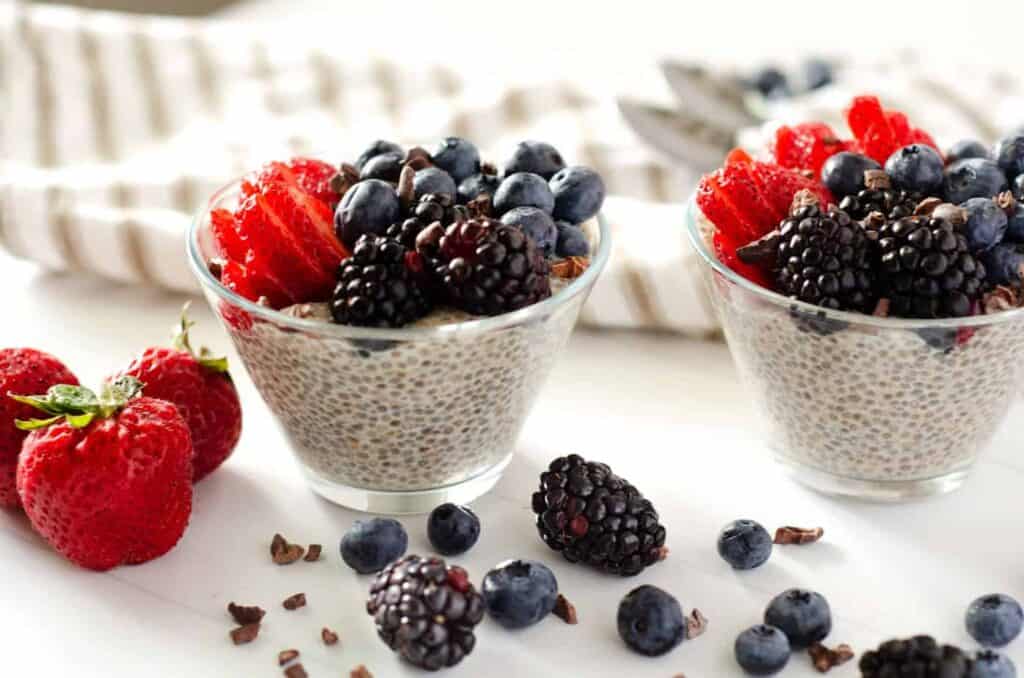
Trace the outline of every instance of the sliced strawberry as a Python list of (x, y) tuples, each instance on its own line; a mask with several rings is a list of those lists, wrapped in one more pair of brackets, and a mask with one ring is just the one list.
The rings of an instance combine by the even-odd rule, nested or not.
[(938, 146), (930, 134), (918, 128), (911, 128), (905, 145), (915, 143), (927, 145), (932, 147), (942, 155), (941, 149)]
[(734, 163), (723, 168), (717, 182), (718, 189), (726, 194), (729, 202), (743, 217), (745, 221), (754, 230), (748, 230), (746, 243), (759, 238), (776, 227), (779, 221), (774, 218), (775, 211), (761, 194), (757, 185), (749, 171), (750, 163)]
[[(883, 165), (890, 155), (899, 147), (897, 140), (890, 122), (877, 97), (871, 96), (854, 97), (851, 107), (847, 110), (847, 120), (850, 128), (857, 140), (862, 152)], [(896, 123), (901, 126), (903, 121), (897, 118)]]
[(725, 161), (725, 165), (730, 165), (740, 163), (745, 163), (749, 164), (753, 161), (750, 155), (744, 150), (739, 147), (732, 149), (726, 157)]
[(829, 126), (821, 122), (811, 122), (797, 125), (792, 127), (782, 126), (776, 130), (774, 141), (771, 146), (777, 163), (783, 167), (810, 170), (817, 175), (825, 161), (833, 155), (846, 149), (847, 144), (839, 138)]
[(281, 209), (288, 211), (279, 214), (307, 251), (313, 255), (323, 270), (333, 275), (343, 259), (351, 255), (338, 239), (335, 233), (331, 208), (321, 200), (294, 187), (288, 189), (293, 202), (290, 204), (282, 203)]
[(721, 262), (732, 270), (751, 281), (763, 287), (771, 289), (772, 286), (768, 272), (740, 261), (736, 253), (738, 246), (729, 236), (720, 230), (716, 230), (713, 239), (713, 248), (717, 257)]
[(226, 209), (219, 208), (211, 211), (210, 217), (211, 225), (211, 231), (221, 256), (238, 261), (243, 261), (246, 255), (247, 245), (237, 231), (234, 215)]
[(260, 273), (256, 268), (244, 265), (234, 261), (229, 261), (224, 264), (221, 275), (221, 283), (226, 287), (241, 296), (252, 301), (257, 301), (264, 296), (273, 308), (282, 308), (292, 304), (296, 301), (290, 294), (271, 278)]
[(696, 196), (696, 201), (702, 212), (715, 226), (719, 230), (729, 233), (735, 239), (743, 239), (748, 228), (713, 184), (712, 181), (714, 174), (704, 175), (699, 183)]
[(269, 162), (254, 174), (252, 180), (258, 187), (270, 183), (284, 183), (297, 188), (321, 200), (333, 209), (340, 199), (339, 195), (332, 190), (330, 186), (332, 177), (339, 172), (336, 168), (325, 162), (312, 158), (294, 157), (286, 163), (277, 161)]
[(753, 175), (755, 176), (765, 198), (776, 214), (780, 212), (788, 215), (794, 195), (799, 191), (806, 189), (816, 193), (824, 206), (834, 201), (829, 191), (818, 181), (807, 177), (795, 170), (781, 167), (771, 163), (755, 162), (752, 168)]
[(886, 119), (893, 134), (894, 141), (898, 148), (908, 144), (911, 133), (911, 128), (907, 116), (903, 113), (899, 111), (890, 111), (885, 112)]

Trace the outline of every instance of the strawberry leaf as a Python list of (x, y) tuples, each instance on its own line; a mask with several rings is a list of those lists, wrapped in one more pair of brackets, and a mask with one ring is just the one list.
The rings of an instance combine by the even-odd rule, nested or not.
[(53, 417), (45, 419), (15, 420), (15, 425), (19, 430), (26, 431), (31, 431), (47, 427), (59, 421), (64, 418), (63, 415), (58, 415)]
[(198, 353), (192, 348), (189, 337), (189, 331), (196, 324), (187, 317), (191, 302), (186, 302), (183, 308), (179, 324), (175, 329), (173, 340), (173, 346), (178, 350), (188, 353), (194, 357), (201, 366), (215, 373), (228, 374), (228, 359), (224, 356), (215, 356), (207, 347), (201, 347)]

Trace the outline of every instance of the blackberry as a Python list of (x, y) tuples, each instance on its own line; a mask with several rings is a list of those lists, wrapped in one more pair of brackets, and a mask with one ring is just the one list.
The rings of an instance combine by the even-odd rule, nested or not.
[(578, 455), (556, 458), (540, 477), (540, 488), (532, 497), (533, 511), (538, 515), (537, 526), (542, 540), (553, 550), (560, 551), (568, 562), (582, 562), (613, 574), (632, 577), (663, 558), (666, 533), (652, 504), (632, 484), (615, 475), (606, 464), (586, 461)]
[(917, 206), (925, 196), (916, 192), (893, 188), (891, 178), (883, 170), (866, 170), (865, 175), (865, 188), (852, 195), (842, 197), (838, 207), (856, 220), (864, 220), (871, 212), (879, 212), (888, 219), (896, 219), (913, 214)]
[(450, 196), (443, 194), (425, 194), (409, 208), (407, 218), (390, 226), (386, 232), (387, 237), (400, 241), (408, 250), (414, 250), (416, 239), (419, 233), (434, 222), (439, 222), (444, 226), (450, 225), (460, 216), (464, 217), (468, 216), (468, 210), (463, 206), (456, 205)]
[(471, 653), (475, 645), (474, 627), (482, 620), (484, 613), (483, 600), (462, 568), (448, 565), (441, 558), (424, 558), (417, 555), (409, 555), (390, 564), (379, 573), (371, 587), (366, 609), (374, 618), (379, 637), (407, 661), (421, 668), (432, 671), (454, 666)]
[(834, 310), (848, 310), (870, 313), (877, 299), (874, 276), (871, 264), (872, 244), (862, 225), (852, 220), (848, 214), (832, 206), (826, 212), (816, 203), (796, 204), (790, 216), (780, 225), (776, 265), (779, 290), (784, 294), (808, 303)]
[(962, 226), (935, 213), (883, 221), (877, 228), (879, 259), (879, 294), (890, 300), (889, 314), (893, 316), (925, 319), (969, 316), (985, 290), (986, 268), (971, 252)]
[(916, 678), (968, 678), (972, 663), (971, 659), (960, 649), (949, 645), (939, 646), (932, 637), (924, 635), (905, 640), (893, 640), (883, 643), (878, 649), (864, 653), (860, 659), (859, 666), (863, 678), (881, 678), (909, 676)]
[(422, 261), (416, 253), (407, 249), (398, 239), (364, 234), (356, 243), (352, 256), (342, 262), (339, 268), (339, 280), (330, 303), (330, 311), (335, 322), (340, 324), (373, 327), (401, 327), (426, 315), (433, 308), (429, 296), (417, 269), (422, 270)]
[(436, 284), (451, 304), (469, 313), (490, 316), (520, 309), (550, 297), (549, 267), (543, 255), (532, 240), (519, 228), (483, 216), (465, 219), (460, 218), (446, 229), (436, 221), (417, 236), (417, 251), (428, 264)]

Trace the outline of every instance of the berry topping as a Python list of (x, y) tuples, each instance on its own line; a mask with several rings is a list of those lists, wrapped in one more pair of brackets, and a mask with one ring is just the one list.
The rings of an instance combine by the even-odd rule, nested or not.
[(737, 520), (724, 527), (719, 536), (717, 546), (719, 555), (735, 569), (742, 570), (747, 570), (756, 568), (767, 562), (772, 552), (773, 544), (772, 537), (762, 525), (752, 520)]
[(979, 598), (970, 604), (966, 614), (966, 627), (969, 634), (981, 645), (992, 647), (1003, 647), (1019, 636), (1024, 625), (1024, 611), (1019, 603), (1011, 597), (1003, 594), (991, 594)]
[(583, 230), (577, 226), (566, 222), (556, 222), (557, 234), (557, 243), (555, 249), (555, 255), (562, 258), (575, 256), (584, 257), (589, 255), (590, 251), (590, 244)]
[(935, 149), (930, 146), (922, 144), (912, 144), (899, 149), (886, 160), (885, 170), (896, 188), (927, 195), (932, 195), (942, 186), (944, 165), (943, 159)]
[(990, 198), (1006, 190), (1008, 185), (1006, 176), (994, 161), (983, 158), (970, 158), (950, 164), (946, 170), (943, 186), (943, 194), (948, 201), (957, 204), (961, 204), (972, 198), (979, 197)]
[(783, 167), (802, 170), (810, 170), (816, 177), (828, 158), (846, 149), (847, 144), (841, 140), (828, 125), (818, 122), (804, 123), (791, 127), (783, 125), (777, 129), (772, 146), (772, 152), (777, 164)]
[(1006, 175), (1008, 179), (1013, 179), (1024, 173), (1024, 134), (1015, 134), (999, 140), (993, 148), (992, 156), (999, 167)]
[(430, 513), (427, 524), (427, 534), (430, 542), (437, 551), (443, 555), (456, 555), (464, 553), (474, 546), (479, 538), (481, 527), (479, 517), (468, 507), (447, 503), (439, 506)]
[(413, 181), (414, 196), (417, 201), (422, 199), (425, 195), (430, 194), (446, 196), (454, 202), (457, 190), (456, 183), (448, 173), (437, 167), (427, 167), (416, 172)]
[(606, 191), (604, 183), (600, 175), (589, 167), (573, 166), (561, 170), (550, 179), (550, 187), (554, 197), (554, 218), (577, 224), (581, 223), (595, 216), (600, 210), (604, 202)]
[(400, 219), (401, 208), (396, 190), (388, 183), (377, 179), (369, 179), (358, 183), (349, 189), (339, 204), (334, 217), (334, 221), (337, 237), (350, 248), (364, 235), (382, 235), (389, 227)]
[(287, 184), (299, 189), (305, 193), (322, 201), (333, 209), (340, 197), (331, 187), (331, 180), (338, 171), (334, 166), (317, 159), (300, 157), (296, 157), (286, 162), (269, 162), (249, 182), (253, 185), (261, 185), (274, 182)]
[(551, 570), (539, 562), (526, 560), (514, 560), (503, 563), (485, 575), (481, 589), (486, 609), (489, 615), (506, 628), (517, 629), (528, 627), (540, 621), (554, 609), (558, 594), (557, 580)]
[(957, 141), (945, 152), (945, 159), (947, 164), (951, 164), (960, 160), (975, 158), (989, 159), (989, 149), (979, 141), (971, 139)]
[(970, 198), (962, 204), (967, 216), (965, 231), (970, 249), (975, 252), (989, 250), (1002, 241), (1008, 226), (1008, 218), (1006, 213), (992, 198)]
[(457, 191), (457, 199), (460, 204), (465, 204), (477, 198), (481, 195), (485, 194), (493, 197), (497, 191), (501, 181), (495, 174), (479, 173), (471, 176), (459, 183)]
[(1005, 243), (996, 246), (982, 255), (982, 261), (986, 270), (988, 282), (993, 285), (1020, 285), (1024, 280), (1024, 254), (1021, 250), (1019, 245)]
[(396, 520), (384, 518), (373, 518), (365, 520), (356, 520), (340, 541), (340, 553), (345, 563), (361, 575), (380, 571), (404, 554), (408, 546), (408, 536), (402, 524)]
[(773, 599), (765, 611), (764, 624), (779, 628), (786, 635), (794, 648), (802, 649), (822, 640), (830, 633), (832, 624), (830, 607), (825, 599), (820, 593), (799, 589), (790, 589)]
[(376, 140), (360, 154), (355, 164), (357, 170), (361, 171), (368, 161), (380, 155), (389, 153), (403, 155), (404, 157), (405, 152), (403, 148), (397, 144), (384, 140)]
[(741, 633), (737, 638), (734, 645), (734, 652), (737, 662), (746, 673), (757, 676), (772, 675), (782, 670), (789, 661), (791, 653), (791, 647), (787, 636), (778, 628), (766, 625), (757, 625)]
[(968, 678), (1017, 678), (1017, 673), (1014, 663), (1006, 656), (990, 650), (982, 650), (976, 654), (968, 674)]
[(881, 166), (875, 160), (863, 155), (847, 151), (843, 151), (832, 156), (826, 161), (821, 170), (821, 178), (822, 182), (836, 198), (842, 198), (846, 196), (853, 195), (865, 189), (865, 172), (872, 170), (880, 170)]
[(389, 152), (374, 157), (368, 160), (363, 166), (359, 175), (360, 180), (373, 179), (377, 179), (391, 183), (398, 183), (403, 165), (404, 155), (396, 152)]
[(500, 221), (505, 225), (518, 227), (533, 240), (540, 252), (546, 257), (554, 256), (558, 239), (558, 229), (554, 221), (549, 214), (535, 207), (516, 207), (504, 214)]
[(534, 207), (550, 215), (554, 207), (554, 197), (547, 181), (538, 175), (524, 172), (520, 172), (508, 176), (502, 181), (493, 198), (494, 210), (498, 215), (502, 215), (512, 209), (519, 207)]
[(503, 169), (503, 175), (507, 177), (513, 174), (524, 172), (538, 175), (547, 180), (551, 179), (558, 171), (564, 168), (566, 164), (561, 155), (553, 146), (544, 142), (534, 141), (523, 141), (518, 144)]
[(480, 172), (480, 155), (475, 145), (466, 139), (455, 137), (447, 137), (438, 144), (432, 155), (433, 161), (436, 166), (448, 173), (457, 184)]
[(638, 653), (649, 656), (657, 656), (664, 655), (682, 643), (685, 638), (688, 624), (677, 599), (663, 590), (649, 585), (643, 585), (633, 590), (624, 597), (620, 603), (617, 616), (617, 626), (619, 635), (629, 648)]

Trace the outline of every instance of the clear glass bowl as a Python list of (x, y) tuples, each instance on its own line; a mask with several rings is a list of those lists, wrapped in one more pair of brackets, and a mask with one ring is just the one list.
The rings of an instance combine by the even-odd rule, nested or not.
[(753, 397), (768, 445), (779, 461), (799, 481), (825, 493), (894, 501), (950, 491), (961, 486), (978, 455), (988, 444), (1019, 391), (1024, 363), (1024, 310), (959, 319), (912, 320), (828, 311), (779, 295), (741, 277), (719, 261), (708, 246), (711, 226), (692, 199), (687, 208), (686, 231), (698, 254), (703, 276), (742, 380)]
[(260, 394), (282, 428), (313, 490), (330, 501), (352, 508), (381, 513), (421, 513), (447, 501), (465, 503), (491, 489), (510, 460), (522, 425), (543, 383), (572, 332), (582, 306), (610, 256), (608, 225), (600, 216), (591, 222), (593, 256), (586, 272), (545, 301), (513, 313), (425, 328), (378, 329), (350, 327), (296, 317), (255, 304), (222, 286), (206, 265), (215, 252), (209, 226), (209, 212), (216, 207), (234, 208), (239, 194), (238, 181), (220, 190), (194, 220), (188, 238), (188, 258), (210, 304), (221, 319)]

